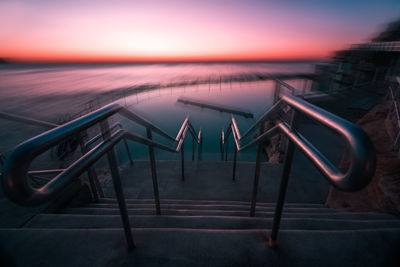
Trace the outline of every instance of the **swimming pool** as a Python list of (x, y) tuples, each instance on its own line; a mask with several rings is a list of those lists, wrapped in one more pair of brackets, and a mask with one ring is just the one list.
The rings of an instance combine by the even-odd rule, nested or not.
[[(264, 112), (272, 105), (275, 86), (274, 81), (257, 81), (259, 82), (208, 84), (200, 84), (187, 86), (164, 88), (138, 93), (116, 101), (149, 120), (172, 136), (176, 136), (186, 116), (190, 115), (190, 120), (197, 132), (201, 128), (203, 136), (203, 143), (202, 160), (221, 160), (220, 145), (221, 131), (227, 127), (233, 114), (238, 124), (239, 129), (243, 132), (251, 126), (257, 119)], [(176, 100), (181, 97), (189, 98), (194, 100), (227, 106), (245, 111), (253, 114), (253, 119), (238, 115), (181, 103)], [(142, 135), (146, 136), (145, 128), (117, 115), (113, 122), (121, 122), (124, 128)], [(134, 159), (146, 159), (148, 155), (148, 148), (144, 145), (130, 142), (130, 146)], [(179, 155), (156, 149), (156, 159), (160, 160), (167, 159), (179, 159)], [(238, 154), (238, 160), (255, 160), (254, 148)], [(191, 159), (192, 145), (191, 139), (188, 134), (185, 140), (185, 159)], [(121, 144), (118, 149), (120, 161), (127, 161), (127, 156)], [(163, 143), (173, 145), (160, 136), (154, 135), (154, 139)], [(302, 80), (294, 80), (289, 83), (294, 86), (302, 86)], [(231, 141), (229, 151), (233, 151), (233, 142)]]

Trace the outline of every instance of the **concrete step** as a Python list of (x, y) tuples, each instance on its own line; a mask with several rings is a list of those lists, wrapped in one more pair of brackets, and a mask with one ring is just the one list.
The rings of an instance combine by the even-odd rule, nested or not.
[[(225, 204), (230, 205), (228, 204), (239, 205), (250, 205), (250, 201), (239, 201), (217, 200), (200, 200), (178, 199), (160, 199), (160, 202), (166, 204), (189, 204), (187, 205), (196, 204)], [(125, 198), (126, 204), (150, 204), (154, 203), (154, 199), (152, 198), (143, 199)], [(316, 207), (314, 208), (321, 207), (326, 207), (322, 204), (310, 203), (285, 203), (285, 206), (292, 207), (309, 207), (307, 208)], [(117, 204), (117, 198), (101, 198), (98, 203), (93, 204)], [(257, 206), (276, 206), (275, 202), (257, 202)]]
[[(202, 229), (268, 229), (272, 228), (272, 218), (260, 218), (229, 216), (167, 216), (142, 215), (138, 216), (130, 216), (130, 221), (133, 228), (179, 228)], [(395, 228), (400, 228), (400, 220), (359, 220), (328, 218), (290, 218), (282, 217), (281, 229), (304, 230), (347, 230), (370, 229)], [(24, 227), (29, 228), (41, 228), (45, 229), (54, 228), (67, 229), (71, 228), (76, 229), (109, 228), (118, 228), (122, 227), (121, 217), (117, 215), (83, 215), (49, 214), (42, 214), (37, 216), (27, 223)]]
[(67, 229), (0, 229), (1, 258), (3, 266), (148, 266), (301, 266), (395, 266), (399, 261), (400, 229), (387, 229), (336, 231), (301, 231), (281, 230), (279, 236), (279, 248), (275, 250), (268, 249), (265, 241), (269, 233), (265, 231), (253, 230), (203, 230), (181, 229), (133, 229), (133, 234), (136, 244), (136, 250), (129, 252), (126, 248), (124, 235), (122, 229), (83, 229), (79, 230)]
[[(232, 162), (214, 161), (185, 161), (185, 181), (181, 181), (181, 168), (180, 161), (165, 161), (159, 160), (157, 164), (157, 173), (160, 199), (169, 199), (206, 200), (239, 201), (248, 202), (252, 195), (255, 166), (255, 162), (237, 162), (236, 181), (232, 182)], [(286, 197), (287, 201), (293, 203), (324, 203), (329, 190), (329, 184), (309, 161), (302, 161), (297, 168), (293, 167)], [(126, 165), (121, 168), (121, 179), (125, 196), (129, 198), (153, 198), (153, 188), (149, 161), (135, 161), (134, 166)], [(261, 167), (258, 192), (258, 201), (263, 202), (275, 202), (278, 196), (282, 164), (261, 163)], [(112, 182), (108, 180), (105, 184), (106, 197), (116, 197), (112, 186)]]
[[(209, 209), (203, 208), (194, 209), (180, 208), (175, 209), (173, 208), (166, 208), (163, 206), (161, 206), (161, 213), (164, 215), (184, 215), (188, 216), (193, 215), (218, 215), (245, 216), (249, 216), (250, 212), (250, 208), (236, 209), (232, 208), (230, 209), (225, 209), (210, 207)], [(80, 208), (68, 208), (63, 210), (62, 213), (67, 214), (85, 214), (108, 215), (116, 215), (120, 214), (119, 209), (117, 208), (86, 207)], [(324, 209), (300, 208), (287, 208), (283, 211), (286, 213), (329, 214), (333, 214), (339, 212), (334, 210)], [(128, 208), (128, 214), (133, 215), (155, 215), (155, 209), (154, 205), (147, 208)], [(256, 208), (256, 216), (267, 216), (274, 213), (275, 208)]]
[[(352, 219), (366, 219), (371, 220), (375, 219), (394, 220), (400, 220), (400, 218), (398, 217), (387, 214), (371, 212), (343, 212), (339, 211), (335, 212), (311, 212), (295, 210), (289, 211), (285, 209), (283, 215), (286, 217), (322, 218)], [(171, 209), (162, 209), (161, 211), (162, 215), (183, 216), (236, 216), (249, 217), (250, 210), (197, 210)], [(119, 215), (120, 213), (118, 208), (69, 208), (64, 210), (63, 209), (63, 214), (102, 215)], [(154, 207), (147, 209), (142, 208), (128, 210), (129, 215), (157, 215)], [(268, 211), (261, 211), (257, 210), (255, 216), (255, 217), (272, 218), (274, 215), (274, 210)]]
[[(399, 220), (399, 217), (393, 216), (388, 214), (372, 212), (349, 212), (334, 210), (332, 211), (328, 209), (316, 211), (311, 209), (305, 209), (301, 208), (297, 209), (284, 209), (283, 215), (291, 217), (300, 217), (323, 218), (340, 218), (347, 219), (345, 218), (356, 219), (371, 219)], [(199, 210), (177, 209), (167, 209), (161, 208), (161, 215), (191, 216), (208, 216), (206, 215), (215, 216), (241, 216), (248, 217), (250, 213), (250, 209), (244, 210), (223, 210), (219, 209)], [(119, 215), (120, 213), (118, 208), (69, 208), (63, 210), (63, 214), (76, 214), (99, 215)], [(128, 209), (128, 215), (157, 215), (154, 206), (150, 208), (144, 208)], [(256, 209), (255, 217), (273, 217), (275, 209), (271, 209), (267, 211), (263, 211)]]
[[(161, 209), (170, 209), (193, 210), (250, 210), (250, 204), (215, 204), (172, 204), (161, 202)], [(300, 205), (289, 205), (284, 208), (288, 211), (309, 212), (337, 212), (333, 209), (328, 209), (324, 207), (320, 206), (314, 207), (315, 206), (307, 207), (309, 206), (304, 207)], [(153, 203), (145, 203), (127, 204), (127, 209), (151, 209), (155, 207), (154, 201)], [(83, 206), (86, 208), (118, 208), (118, 204), (104, 204), (90, 204)], [(268, 211), (275, 210), (275, 205), (262, 206), (257, 204), (256, 206), (256, 210), (263, 211)]]

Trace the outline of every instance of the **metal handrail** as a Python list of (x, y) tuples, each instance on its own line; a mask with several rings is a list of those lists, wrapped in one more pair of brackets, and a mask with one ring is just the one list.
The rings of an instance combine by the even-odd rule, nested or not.
[[(182, 164), (184, 163), (183, 158), (183, 145), (184, 139), (189, 128), (194, 130), (189, 121), (188, 116), (185, 120), (182, 134), (178, 134), (175, 139), (150, 122), (131, 111), (118, 104), (110, 104), (104, 107), (72, 121), (43, 133), (26, 141), (15, 148), (7, 159), (4, 166), (2, 177), (2, 182), (4, 191), (7, 197), (18, 204), (29, 206), (42, 204), (52, 199), (74, 179), (90, 168), (100, 157), (107, 153), (109, 163), (123, 223), (129, 249), (134, 247), (134, 245), (130, 227), (128, 215), (120, 181), (116, 160), (115, 153), (113, 149), (116, 144), (124, 138), (145, 144), (149, 146), (150, 157), (157, 214), (160, 214), (160, 209), (154, 152), (153, 148), (157, 148), (176, 153), (182, 151)], [(79, 133), (96, 124), (100, 123), (103, 136), (103, 141), (87, 152), (67, 168), (59, 173), (46, 184), (39, 188), (35, 188), (28, 182), (29, 176), (28, 168), (35, 157), (46, 151), (67, 137)], [(107, 118), (117, 113), (146, 127), (147, 131), (147, 138), (131, 132), (121, 129), (111, 133)], [(152, 140), (152, 131), (153, 131), (170, 140), (178, 143), (175, 149)], [(193, 136), (193, 139), (197, 138), (198, 144), (202, 144), (201, 130), (197, 136), (190, 130)], [(182, 166), (182, 178), (184, 178), (183, 164)]]
[[(103, 136), (102, 133), (99, 133), (86, 142), (84, 145), (85, 150), (89, 149), (89, 147), (96, 143), (98, 140), (102, 139)], [(123, 139), (124, 143), (128, 156), (129, 160), (131, 165), (133, 165), (133, 161), (131, 153), (127, 142), (125, 138)], [(122, 129), (123, 127), (121, 123), (116, 123), (109, 128), (110, 132), (112, 132), (116, 129), (118, 128)]]
[[(226, 143), (231, 132), (235, 142), (235, 146), (233, 164), (233, 181), (235, 179), (237, 152), (240, 152), (254, 146), (258, 145), (255, 174), (250, 212), (250, 216), (254, 216), (256, 204), (260, 169), (261, 154), (265, 141), (279, 133), (282, 133), (288, 137), (279, 195), (276, 206), (272, 230), (267, 244), (271, 247), (276, 247), (279, 228), (294, 150), (294, 145), (296, 145), (333, 186), (343, 191), (356, 191), (361, 189), (367, 185), (371, 180), (375, 172), (376, 163), (376, 159), (374, 147), (367, 134), (359, 127), (323, 109), (313, 105), (297, 97), (290, 95), (284, 95), (251, 126), (242, 136), (233, 115), (231, 120), (225, 133), (223, 130), (221, 137), (221, 151), (223, 148), (223, 144)], [(319, 151), (316, 147), (297, 131), (298, 118), (300, 114), (304, 114), (338, 133), (345, 139), (348, 144), (350, 152), (350, 166), (344, 173), (341, 171)], [(290, 123), (283, 121), (278, 114), (284, 107), (289, 107), (292, 111)], [(264, 126), (265, 122), (274, 118), (278, 123), (273, 127), (264, 132)], [(256, 129), (260, 130), (259, 135), (246, 143), (242, 144)]]
[[(361, 128), (337, 116), (294, 96), (281, 96), (281, 100), (272, 107), (241, 137), (234, 117), (232, 117), (231, 128), (235, 142), (237, 151), (239, 152), (268, 139), (280, 131), (290, 138), (306, 155), (328, 180), (333, 185), (339, 189), (346, 191), (356, 191), (368, 184), (374, 173), (375, 156), (373, 146), (369, 138)], [(351, 163), (349, 168), (344, 174), (337, 168), (303, 136), (285, 122), (281, 122), (269, 130), (263, 133), (245, 145), (241, 145), (241, 141), (269, 118), (284, 104), (288, 105), (297, 111), (305, 114), (317, 121), (339, 133), (347, 142), (351, 151)]]

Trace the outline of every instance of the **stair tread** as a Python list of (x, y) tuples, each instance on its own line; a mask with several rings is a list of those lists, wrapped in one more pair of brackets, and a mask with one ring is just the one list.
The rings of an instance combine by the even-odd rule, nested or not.
[[(227, 210), (232, 209), (239, 210), (244, 209), (249, 210), (251, 205), (249, 204), (237, 204), (239, 205), (233, 204), (175, 204), (161, 203), (161, 209), (189, 209), (193, 210), (200, 209), (222, 209)], [(301, 206), (295, 205), (297, 206), (286, 206), (286, 209), (291, 210), (302, 210), (329, 211), (334, 212), (335, 210), (326, 208), (321, 206), (317, 207), (311, 206)], [(142, 202), (137, 204), (126, 204), (128, 209), (152, 208), (156, 205), (153, 203), (143, 204)], [(118, 208), (118, 204), (89, 204), (82, 207), (83, 208)], [(261, 210), (268, 210), (275, 209), (275, 205), (265, 206), (260, 205), (256, 205), (256, 209)]]
[[(250, 201), (223, 200), (202, 200), (182, 199), (161, 198), (159, 202), (183, 204), (188, 203), (199, 203), (210, 204), (214, 203), (227, 204), (250, 204)], [(125, 198), (126, 203), (144, 203), (142, 202), (154, 203), (154, 198)], [(324, 204), (316, 203), (308, 203), (286, 202), (285, 205), (294, 206), (311, 206), (324, 207)], [(117, 198), (101, 198), (99, 204), (117, 204)], [(264, 202), (258, 201), (256, 205), (276, 205), (276, 202)]]
[[(119, 229), (94, 229), (89, 231), (85, 229), (78, 230), (70, 229), (0, 229), (0, 240), (7, 245), (2, 247), (2, 253), (12, 260), (13, 265), (22, 266), (29, 262), (31, 266), (109, 266), (124, 265), (156, 266), (263, 266), (267, 263), (273, 266), (337, 266), (355, 263), (360, 266), (384, 266), (390, 260), (394, 260), (400, 246), (400, 229), (388, 229), (337, 231), (305, 231), (281, 230), (279, 237), (279, 251), (267, 249), (265, 242), (268, 233), (257, 229), (249, 230), (226, 230), (160, 229), (132, 229), (137, 248), (134, 252), (128, 252), (124, 246), (123, 231)], [(371, 240), (380, 245), (371, 249)]]
[[(354, 216), (361, 215), (365, 216), (369, 214), (376, 217), (385, 217), (395, 219), (399, 219), (398, 217), (391, 215), (382, 213), (366, 212), (349, 212), (337, 210), (338, 211), (322, 211), (312, 212), (312, 210), (294, 210), (284, 209), (283, 214), (290, 215), (315, 216), (345, 216), (343, 215)], [(163, 209), (162, 207), (161, 212), (164, 215), (215, 215), (217, 214), (224, 215), (249, 216), (250, 209), (244, 210), (199, 210), (177, 209)], [(63, 210), (63, 214), (93, 214), (102, 215), (100, 214), (109, 215), (119, 215), (120, 213), (119, 208), (69, 208)], [(152, 208), (128, 209), (128, 214), (137, 215), (155, 215), (155, 207)], [(274, 209), (266, 211), (261, 211), (257, 208), (256, 210), (255, 216), (273, 216), (274, 212)]]
[[(270, 228), (272, 227), (273, 218), (226, 216), (165, 216), (143, 215), (141, 216), (129, 216), (132, 226), (140, 228), (198, 228), (223, 229)], [(24, 226), (28, 228), (115, 228), (122, 227), (121, 217), (117, 215), (77, 215), (55, 214), (42, 214), (37, 216)], [(352, 219), (324, 218), (286, 218), (284, 215), (281, 222), (281, 228), (288, 229), (326, 229), (331, 230), (338, 229), (393, 228), (400, 227), (400, 220), (393, 220), (377, 219), (373, 220), (363, 219), (356, 220)]]

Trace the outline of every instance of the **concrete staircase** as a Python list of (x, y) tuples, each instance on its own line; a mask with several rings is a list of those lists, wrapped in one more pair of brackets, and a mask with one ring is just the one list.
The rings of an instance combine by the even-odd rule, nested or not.
[[(274, 209), (274, 203), (258, 203), (255, 218), (249, 217), (250, 203), (234, 201), (217, 201), (161, 200), (162, 206), (162, 216), (155, 215), (154, 200), (148, 199), (127, 199), (130, 220), (135, 228), (178, 229), (211, 229), (216, 230), (235, 229), (239, 230), (246, 229), (271, 229)], [(319, 204), (308, 204), (288, 203), (285, 208), (281, 229), (302, 230), (350, 230), (373, 229), (400, 228), (400, 220), (396, 217), (379, 213), (352, 213), (328, 209)], [(98, 229), (121, 228), (121, 222), (118, 206), (115, 199), (104, 199), (98, 204), (90, 204), (82, 207), (65, 209), (61, 214), (40, 214), (25, 224), (24, 228), (41, 229)]]
[(263, 164), (255, 218), (249, 217), (252, 180), (255, 164), (239, 163), (237, 181), (231, 182), (231, 165), (223, 162), (187, 162), (187, 178), (183, 183), (180, 179), (179, 162), (157, 162), (162, 216), (156, 215), (148, 166), (148, 162), (135, 162), (134, 166), (122, 170), (124, 190), (131, 224), (137, 248), (131, 252), (127, 252), (117, 203), (111, 192), (99, 202), (77, 205), (65, 209), (56, 214), (37, 214), (20, 228), (0, 228), (0, 255), (3, 265), (18, 266), (340, 266), (398, 266), (400, 251), (400, 218), (391, 215), (373, 212), (352, 212), (328, 209), (321, 203), (319, 194), (306, 196), (303, 192), (305, 184), (314, 183), (316, 188), (328, 187), (319, 176), (311, 176), (303, 180), (296, 178), (298, 174), (294, 165), (293, 178), (289, 187), (288, 202), (285, 206), (278, 240), (280, 246), (274, 251), (265, 245), (272, 225), (277, 187), (279, 183), (279, 165)]

